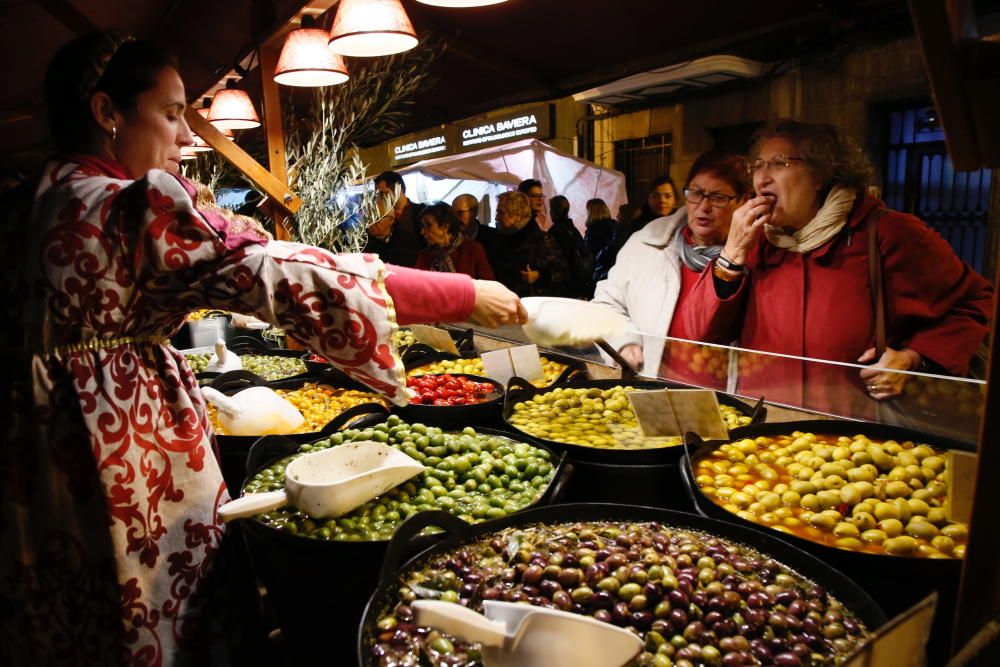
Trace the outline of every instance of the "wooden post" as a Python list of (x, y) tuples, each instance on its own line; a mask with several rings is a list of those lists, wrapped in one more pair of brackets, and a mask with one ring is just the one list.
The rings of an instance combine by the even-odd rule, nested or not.
[[(287, 186), (288, 182), (282, 112), (279, 87), (273, 76), (281, 49), (271, 46), (262, 46), (260, 50), (260, 64), (259, 69), (263, 101), (263, 121), (266, 132), (269, 165), (272, 176)], [(275, 224), (275, 237), (280, 240), (290, 240), (287, 226), (290, 216), (276, 207), (272, 207)]]
[(189, 106), (184, 115), (190, 127), (227, 160), (248, 177), (281, 207), (290, 214), (294, 214), (302, 204), (301, 199), (289, 190), (285, 183), (277, 179), (240, 147), (226, 137), (193, 108)]

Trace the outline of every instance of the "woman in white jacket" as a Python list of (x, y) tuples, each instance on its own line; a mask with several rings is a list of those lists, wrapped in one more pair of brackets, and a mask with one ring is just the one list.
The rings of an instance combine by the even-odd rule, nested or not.
[(713, 151), (700, 155), (691, 167), (684, 187), (685, 205), (670, 216), (654, 220), (630, 238), (620, 251), (608, 278), (597, 285), (593, 302), (607, 305), (629, 317), (629, 331), (633, 332), (611, 342), (628, 362), (648, 376), (659, 375), (664, 349), (664, 336), (688, 339), (679, 318), (672, 317), (681, 308), (701, 272), (720, 253), (728, 235), (733, 212), (743, 202), (747, 190), (746, 165), (744, 158), (730, 153)]

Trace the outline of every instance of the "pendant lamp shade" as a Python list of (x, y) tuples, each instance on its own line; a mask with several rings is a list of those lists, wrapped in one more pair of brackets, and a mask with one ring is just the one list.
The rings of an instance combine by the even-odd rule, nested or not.
[(216, 92), (209, 111), (208, 120), (218, 128), (234, 130), (257, 128), (261, 125), (258, 115), (247, 93), (235, 87), (235, 80), (231, 79), (227, 83), (227, 87)]
[(369, 57), (390, 55), (408, 50), (416, 46), (418, 42), (415, 31), (399, 0), (341, 0), (329, 37), (329, 47), (341, 55), (356, 57)]
[(304, 87), (317, 87), (341, 84), (348, 80), (349, 76), (342, 57), (330, 49), (328, 45), (329, 35), (325, 30), (316, 28), (314, 19), (307, 14), (302, 21), (302, 27), (291, 32), (287, 36), (278, 60), (273, 79), (281, 85)]
[(417, 0), (424, 4), (441, 7), (456, 8), (460, 8), (477, 7), (503, 3), (507, 0)]
[[(205, 97), (203, 100), (203, 107), (195, 111), (207, 120), (213, 98)], [(221, 131), (224, 136), (231, 140), (234, 140), (234, 134), (233, 130), (216, 128)], [(197, 133), (194, 135), (199, 138)]]

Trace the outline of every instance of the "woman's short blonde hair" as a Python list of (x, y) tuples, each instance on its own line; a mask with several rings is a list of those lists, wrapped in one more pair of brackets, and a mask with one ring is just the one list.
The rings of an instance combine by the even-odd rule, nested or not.
[(516, 191), (501, 193), (498, 197), (497, 206), (497, 210), (503, 210), (517, 217), (516, 227), (522, 227), (531, 217), (531, 209), (530, 200), (526, 194)]
[(755, 134), (751, 155), (756, 159), (764, 142), (777, 137), (785, 138), (794, 144), (799, 154), (823, 185), (823, 194), (834, 186), (838, 185), (865, 192), (872, 179), (873, 169), (867, 157), (855, 141), (834, 125), (822, 123), (807, 123), (784, 117), (764, 127)]

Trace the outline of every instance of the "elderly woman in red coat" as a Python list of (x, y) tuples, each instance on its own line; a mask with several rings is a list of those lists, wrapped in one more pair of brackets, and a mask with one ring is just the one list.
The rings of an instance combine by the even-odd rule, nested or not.
[[(704, 272), (697, 288), (699, 307), (684, 310), (688, 332), (704, 341), (722, 343), (738, 339), (741, 347), (808, 358), (874, 365), (862, 370), (771, 357), (762, 359), (767, 371), (741, 377), (740, 393), (765, 393), (769, 399), (860, 416), (872, 411), (871, 402), (856, 400), (865, 394), (879, 401), (900, 395), (907, 377), (891, 370), (924, 371), (966, 376), (970, 361), (988, 329), (988, 318), (993, 309), (991, 284), (957, 258), (948, 243), (916, 217), (887, 209), (882, 202), (866, 193), (871, 167), (862, 153), (835, 127), (781, 119), (758, 133), (750, 168), (756, 195), (734, 213), (728, 241), (711, 270)], [(875, 313), (869, 251), (869, 238), (877, 239), (873, 255), (881, 261), (886, 309), (886, 350), (876, 359)]]

